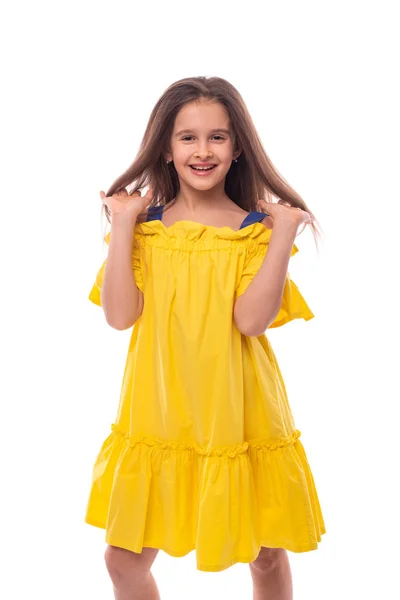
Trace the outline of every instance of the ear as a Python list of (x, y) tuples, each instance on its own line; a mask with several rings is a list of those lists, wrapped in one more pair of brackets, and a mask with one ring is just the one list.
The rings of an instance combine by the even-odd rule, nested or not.
[(242, 149), (240, 148), (236, 148), (235, 152), (233, 154), (233, 160), (236, 160), (241, 155), (242, 151)]

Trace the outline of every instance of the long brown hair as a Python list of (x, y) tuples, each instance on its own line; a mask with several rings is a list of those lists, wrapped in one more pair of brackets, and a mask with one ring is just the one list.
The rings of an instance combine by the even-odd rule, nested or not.
[[(295, 191), (275, 168), (263, 147), (251, 117), (242, 97), (234, 86), (223, 78), (199, 76), (181, 79), (170, 85), (158, 100), (152, 111), (136, 158), (130, 166), (111, 186), (105, 195), (110, 196), (124, 188), (129, 188), (130, 194), (149, 186), (153, 189), (153, 197), (149, 207), (161, 204), (167, 207), (175, 198), (179, 190), (179, 178), (173, 162), (167, 164), (165, 154), (168, 150), (176, 116), (182, 107), (189, 102), (202, 99), (220, 102), (227, 110), (237, 147), (242, 150), (237, 162), (233, 162), (225, 180), (225, 192), (230, 199), (243, 209), (249, 212), (257, 210), (256, 201), (262, 199), (273, 202), (273, 196), (293, 207), (301, 208), (315, 217), (301, 196)], [(320, 233), (316, 218), (310, 225), (316, 243)], [(111, 213), (105, 205), (106, 218), (110, 224)], [(142, 215), (138, 216), (139, 223)]]

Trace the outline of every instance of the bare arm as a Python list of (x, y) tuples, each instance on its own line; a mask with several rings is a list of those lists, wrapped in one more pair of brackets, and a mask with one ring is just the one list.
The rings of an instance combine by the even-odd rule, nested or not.
[(234, 308), (234, 320), (237, 327), (245, 336), (257, 336), (262, 334), (274, 320), (280, 309), (291, 251), (297, 233), (298, 225), (285, 222), (277, 222), (274, 226), (266, 255), (259, 270), (242, 295), (237, 298)]
[(101, 301), (107, 323), (115, 329), (122, 330), (132, 327), (140, 315), (143, 308), (143, 294), (137, 287), (135, 280), (132, 263), (132, 253), (135, 219), (127, 219), (123, 216), (114, 215), (111, 224), (111, 234), (108, 255), (101, 292)]

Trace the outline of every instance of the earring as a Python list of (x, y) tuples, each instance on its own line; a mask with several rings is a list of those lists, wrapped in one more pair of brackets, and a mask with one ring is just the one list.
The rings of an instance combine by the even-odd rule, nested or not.
[(234, 159), (234, 162), (237, 163), (238, 161), (238, 159)]

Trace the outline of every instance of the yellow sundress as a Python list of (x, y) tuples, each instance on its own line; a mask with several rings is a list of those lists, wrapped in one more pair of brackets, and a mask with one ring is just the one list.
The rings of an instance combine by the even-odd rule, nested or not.
[[(238, 562), (248, 563), (254, 561), (262, 546), (281, 547), (293, 552), (304, 552), (316, 549), (325, 528), (313, 476), (290, 409), (283, 379), (272, 348), (265, 334), (255, 337), (242, 335), (233, 321), (234, 300), (244, 292), (262, 264), (272, 233), (259, 220), (266, 214), (256, 212), (256, 221), (236, 230), (181, 220), (167, 228), (159, 217), (135, 225), (132, 264), (137, 285), (144, 295), (144, 310), (133, 328), (126, 361), (117, 415), (95, 461), (85, 522), (106, 530), (106, 543), (140, 553), (143, 547), (158, 548), (177, 558), (195, 550), (197, 569), (203, 571), (221, 571)], [(270, 327), (277, 327), (297, 318), (310, 319), (314, 316), (295, 284), (287, 273), (280, 310)], [(89, 295), (91, 301), (101, 307), (100, 291), (106, 263), (105, 259)], [(294, 243), (291, 256), (299, 250)], [(110, 233), (104, 239), (109, 243)]]

